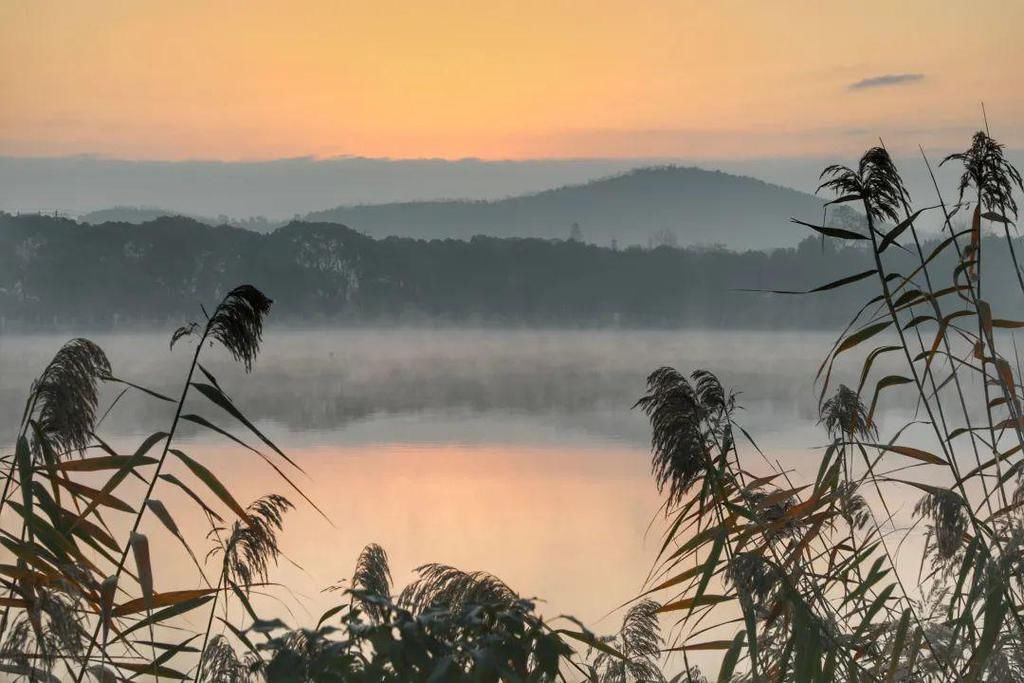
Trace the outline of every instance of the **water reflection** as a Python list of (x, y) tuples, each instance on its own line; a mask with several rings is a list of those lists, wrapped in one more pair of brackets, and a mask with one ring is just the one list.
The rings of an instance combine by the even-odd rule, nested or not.
[[(338, 597), (319, 590), (350, 574), (358, 551), (368, 542), (381, 543), (391, 554), (398, 584), (403, 586), (417, 565), (434, 561), (494, 572), (524, 594), (542, 598), (544, 615), (575, 614), (599, 630), (612, 630), (618, 617), (601, 620), (609, 610), (637, 594), (655, 556), (660, 526), (644, 535), (661, 502), (649, 473), (648, 430), (644, 417), (629, 408), (643, 392), (646, 373), (661, 365), (711, 369), (743, 393), (744, 423), (785, 467), (814, 474), (817, 458), (807, 449), (820, 442), (812, 383), (816, 362), (829, 346), (827, 335), (797, 333), (420, 330), (275, 331), (271, 328), (254, 373), (249, 377), (213, 348), (208, 366), (234, 400), (307, 470), (297, 481), (328, 515), (330, 524), (305, 504), (289, 515), (282, 546), (290, 559), (273, 576), (290, 590), (276, 589), (256, 602), (276, 613), (291, 609), (290, 622), (308, 624)], [(107, 351), (117, 375), (176, 397), (189, 349), (168, 350), (165, 334), (95, 336)], [(28, 385), (65, 338), (40, 336), (0, 338), (0, 437), (10, 443)], [(242, 502), (272, 491), (296, 497), (250, 452), (184, 431), (181, 446), (221, 477)], [(167, 427), (169, 405), (132, 396), (119, 403), (102, 428), (105, 438), (119, 448), (134, 449), (143, 434)], [(147, 518), (144, 528), (161, 554), (157, 572), (158, 591), (194, 585), (195, 569), (158, 522)], [(202, 539), (206, 530), (201, 516), (184, 494), (172, 488), (157, 493), (192, 539)], [(199, 401), (188, 409), (218, 416)], [(174, 462), (170, 470), (185, 480), (189, 476)], [(118, 494), (134, 500), (130, 485)], [(106, 405), (118, 394), (107, 387)]]
[[(239, 370), (213, 352), (208, 366), (226, 383), (251, 416), (301, 434), (338, 429), (383, 416), (433, 413), (526, 416), (634, 443), (647, 435), (643, 419), (629, 413), (632, 404), (643, 391), (645, 375), (659, 365), (710, 369), (743, 392), (742, 402), (752, 417), (776, 425), (775, 416), (813, 420), (816, 413), (812, 385), (814, 361), (826, 351), (829, 337), (815, 333), (669, 332), (390, 329), (301, 332), (271, 330), (253, 376), (242, 378)], [(109, 353), (117, 375), (174, 394), (189, 353), (184, 349), (168, 352), (165, 334), (123, 334), (93, 336)], [(19, 412), (27, 386), (65, 338), (51, 335), (0, 338), (0, 410), (5, 417)], [(139, 431), (141, 426), (162, 418), (163, 404), (131, 402), (113, 413), (107, 428), (119, 432)], [(0, 421), (0, 437), (10, 437), (10, 420)]]

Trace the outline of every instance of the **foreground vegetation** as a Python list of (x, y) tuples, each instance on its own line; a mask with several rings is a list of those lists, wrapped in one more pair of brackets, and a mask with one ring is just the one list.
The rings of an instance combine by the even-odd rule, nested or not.
[[(1022, 476), (1024, 425), (1020, 402), (1020, 365), (1010, 330), (1024, 325), (994, 312), (985, 266), (990, 258), (980, 234), (986, 222), (1006, 232), (1005, 248), (1020, 279), (1010, 228), (1018, 213), (1013, 194), (1021, 189), (1021, 176), (1003, 159), (1002, 148), (984, 132), (976, 134), (969, 149), (943, 161), (963, 165), (958, 192), (946, 198), (936, 185), (936, 207), (915, 209), (885, 148), (870, 149), (855, 167), (831, 166), (822, 174), (822, 189), (835, 193), (837, 203), (857, 202), (869, 220), (864, 233), (815, 227), (825, 238), (858, 240), (870, 244), (871, 263), (825, 288), (873, 280), (877, 294), (865, 302), (833, 345), (819, 370), (822, 422), (831, 439), (810, 481), (782, 469), (772, 457), (761, 454), (736, 421), (735, 399), (709, 373), (697, 372), (690, 380), (670, 368), (654, 373), (640, 405), (651, 417), (656, 476), (667, 496), (666, 511), (671, 522), (651, 592), (672, 594), (662, 609), (678, 616), (679, 650), (723, 649), (721, 680), (866, 681), (1024, 681), (1024, 530)], [(916, 394), (916, 420), (881, 434), (874, 418), (890, 388), (903, 385)], [(943, 241), (925, 251), (914, 224), (928, 210), (942, 212), (947, 230)], [(857, 388), (831, 386), (833, 369), (858, 352), (863, 353)], [(956, 254), (950, 285), (937, 286), (941, 254)], [(897, 359), (898, 374), (876, 376), (881, 359)], [(912, 268), (893, 267), (896, 252), (908, 252), (915, 260)], [(898, 508), (906, 499), (918, 499), (911, 521)], [(1024, 277), (1013, 284), (1016, 311), (1024, 294)], [(957, 229), (956, 216), (969, 215), (968, 228)], [(921, 532), (924, 552), (912, 550)]]
[[(819, 370), (821, 425), (830, 438), (810, 480), (780, 467), (738, 424), (736, 398), (711, 372), (656, 369), (636, 406), (651, 418), (654, 479), (663, 494), (667, 529), (646, 589), (626, 610), (619, 633), (599, 638), (570, 618), (548, 623), (513, 589), (491, 574), (429, 564), (401, 591), (393, 587), (385, 549), (371, 544), (357, 559), (350, 581), (337, 588), (338, 603), (310, 627), (296, 630), (273, 614), (257, 612), (251, 597), (268, 588), (280, 553), (277, 537), (293, 504), (317, 507), (293, 481), (301, 467), (252, 423), (202, 362), (205, 348), (220, 344), (249, 372), (256, 358), (271, 301), (251, 285), (232, 289), (204, 320), (177, 329), (171, 344), (193, 343), (193, 357), (176, 396), (117, 377), (100, 348), (83, 339), (64, 345), (30, 390), (14, 451), (3, 460), (0, 671), (22, 680), (122, 681), (140, 678), (205, 681), (664, 681), (667, 658), (675, 657), (676, 681), (704, 680), (689, 660), (695, 652), (720, 651), (719, 681), (1024, 681), (1024, 417), (1013, 329), (1024, 325), (994, 311), (989, 251), (1005, 248), (1014, 278), (998, 296), (1020, 303), (1024, 287), (1011, 234), (1022, 179), (987, 133), (977, 133), (969, 149), (942, 162), (963, 165), (963, 178), (953, 197), (937, 191), (936, 207), (914, 207), (885, 148), (870, 149), (855, 167), (829, 166), (821, 179), (838, 204), (858, 203), (868, 220), (864, 230), (810, 224), (824, 239), (865, 244), (853, 250), (869, 263), (814, 290), (875, 287), (831, 348)], [(278, 472), (282, 489), (243, 506), (197, 455), (184, 452), (176, 439), (184, 424), (233, 441)], [(125, 395), (167, 404), (168, 425), (126, 454), (102, 440), (101, 384), (120, 388), (111, 408)], [(195, 563), (196, 582), (158, 591), (143, 518), (157, 522)], [(202, 559), (160, 497), (170, 490), (182, 490), (208, 523), (213, 550)], [(915, 391), (916, 420), (883, 431), (874, 418), (896, 385)], [(925, 211), (940, 212), (946, 229), (940, 242), (924, 245), (915, 224)], [(857, 387), (833, 386), (840, 364), (860, 354)], [(920, 567), (905, 560), (916, 540), (924, 543)], [(909, 519), (897, 506), (908, 495), (918, 501)], [(982, 239), (984, 225), (1003, 231), (1003, 241)], [(901, 371), (879, 377), (876, 368), (894, 360)], [(664, 619), (673, 620), (670, 638), (661, 634)]]
[[(192, 341), (194, 352), (177, 399), (115, 376), (103, 350), (86, 339), (74, 339), (62, 347), (30, 390), (14, 453), (7, 457), (0, 512), (7, 513), (0, 537), (6, 561), (1, 564), (0, 671), (16, 679), (39, 681), (118, 681), (139, 678), (204, 681), (554, 681), (568, 668), (589, 679), (628, 667), (653, 667), (660, 650), (649, 640), (634, 644), (634, 623), (644, 623), (646, 638), (659, 638), (649, 602), (628, 612), (618, 644), (629, 658), (570, 619), (553, 627), (536, 614), (534, 606), (493, 575), (434, 564), (418, 568), (419, 579), (395, 594), (385, 551), (372, 544), (358, 558), (350, 583), (338, 589), (339, 604), (323, 614), (313, 628), (291, 630), (278, 617), (257, 613), (251, 597), (273, 587), (270, 574), (281, 555), (277, 539), (293, 502), (281, 494), (268, 494), (244, 506), (204, 463), (183, 451), (176, 440), (184, 424), (230, 440), (274, 468), (290, 497), (319, 509), (293, 481), (300, 467), (245, 416), (202, 362), (203, 350), (220, 344), (249, 372), (260, 348), (264, 319), (273, 303), (256, 288), (246, 285), (233, 289), (202, 323), (192, 322), (173, 332), (171, 346)], [(132, 454), (120, 453), (97, 434), (107, 411), (100, 412), (100, 384), (120, 386), (111, 408), (128, 392), (169, 406), (169, 427), (146, 438)], [(147, 517), (178, 541), (196, 567), (196, 585), (158, 591), (148, 536), (140, 530)], [(186, 494), (206, 519), (213, 547), (202, 561), (177, 521), (181, 510), (173, 511), (160, 500), (176, 489)], [(196, 400), (207, 406), (209, 415), (186, 411)], [(187, 628), (199, 615), (206, 628), (196, 633)], [(133, 479), (140, 498), (125, 500)], [(586, 660), (588, 650), (614, 658)], [(171, 462), (187, 477), (171, 474)]]

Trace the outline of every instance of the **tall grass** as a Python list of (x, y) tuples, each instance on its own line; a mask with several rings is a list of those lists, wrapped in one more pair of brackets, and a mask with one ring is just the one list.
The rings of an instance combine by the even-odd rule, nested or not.
[[(710, 373), (699, 371), (689, 378), (668, 367), (652, 373), (638, 406), (651, 417), (655, 476), (665, 495), (669, 526), (647, 593), (666, 597), (661, 613), (674, 617), (678, 635), (669, 650), (685, 654), (703, 650), (721, 650), (720, 681), (1024, 681), (1024, 507), (1020, 365), (1011, 331), (1024, 323), (993, 311), (985, 299), (982, 232), (986, 225), (999, 228), (1024, 293), (1012, 235), (1022, 178), (987, 132), (978, 132), (967, 150), (941, 161), (963, 167), (956, 193), (947, 198), (936, 183), (932, 206), (915, 207), (886, 148), (869, 149), (854, 167), (835, 165), (824, 169), (820, 190), (834, 194), (831, 204), (856, 203), (867, 219), (863, 232), (806, 223), (826, 239), (855, 240), (868, 244), (870, 261), (855, 272), (813, 290), (821, 292), (874, 279), (877, 294), (862, 306), (829, 350), (819, 371), (821, 422), (829, 439), (811, 480), (788, 471), (761, 451), (736, 420), (735, 398)], [(912, 400), (913, 420), (881, 430), (874, 418), (889, 396)], [(945, 232), (936, 247), (926, 254), (916, 224), (928, 213), (938, 213)], [(834, 369), (860, 354), (857, 389), (832, 384)], [(914, 257), (913, 270), (901, 273), (889, 264), (896, 250)], [(954, 272), (936, 272), (935, 259), (949, 250), (957, 254)], [(970, 215), (968, 229), (953, 227), (961, 214)], [(909, 514), (902, 502), (917, 500)]]
[[(143, 674), (169, 679), (188, 679), (171, 664), (181, 654), (199, 654), (197, 633), (182, 639), (175, 620), (210, 603), (211, 617), (218, 598), (243, 600), (253, 585), (266, 580), (267, 566), (278, 557), (274, 536), (290, 503), (282, 496), (271, 496), (244, 508), (206, 465), (183, 451), (176, 440), (183, 422), (239, 443), (276, 469), (285, 483), (292, 485), (284, 469), (298, 467), (242, 414), (201, 361), (203, 351), (214, 343), (223, 347), (249, 372), (259, 349), (264, 321), (272, 302), (248, 284), (230, 291), (202, 324), (190, 323), (173, 334), (171, 346), (187, 337), (195, 337), (194, 351), (177, 399), (115, 376), (105, 355), (95, 344), (78, 338), (63, 346), (31, 389), (13, 455), (5, 459), (7, 470), (0, 506), (11, 513), (15, 523), (5, 523), (0, 538), (7, 555), (0, 571), (6, 595), (0, 620), (3, 654), (0, 671), (31, 680), (121, 680)], [(168, 428), (146, 437), (133, 453), (119, 453), (98, 435), (97, 407), (100, 383), (123, 386), (110, 408), (128, 392), (169, 406)], [(217, 585), (207, 583), (199, 562), (162, 497), (171, 489), (182, 489), (200, 506), (215, 532), (224, 519), (216, 509), (238, 518), (224, 542), (224, 566)], [(148, 537), (140, 531), (144, 517), (153, 518), (179, 541), (196, 565), (204, 583), (179, 589), (157, 588)], [(210, 409), (208, 416), (183, 411), (190, 397), (200, 397)], [(171, 459), (182, 463), (191, 476), (185, 482), (165, 470)], [(131, 479), (142, 489), (141, 496), (129, 502), (122, 497)], [(239, 426), (258, 442), (257, 448), (228, 430)]]
[[(327, 611), (313, 629), (292, 630), (275, 616), (257, 613), (250, 596), (272, 586), (271, 574), (281, 554), (277, 537), (293, 504), (283, 495), (271, 492), (244, 506), (198, 453), (187, 453), (179, 434), (184, 423), (216, 439), (225, 439), (273, 469), (283, 490), (320, 510), (294, 481), (301, 467), (249, 420), (202, 361), (205, 350), (219, 344), (249, 373), (253, 369), (272, 302), (254, 287), (245, 284), (229, 292), (203, 321), (186, 324), (171, 335), (171, 347), (191, 341), (194, 346), (177, 398), (116, 376), (101, 348), (80, 338), (64, 345), (31, 388), (13, 453), (4, 458), (0, 577), (0, 673), (13, 681), (78, 681), (181, 680), (192, 681), (438, 681), (555, 680), (565, 667), (584, 672), (568, 642), (621, 658), (616, 650), (570, 620), (569, 628), (555, 629), (534, 613), (534, 605), (491, 574), (431, 564), (420, 568), (420, 579), (395, 594), (385, 550), (372, 544), (362, 553), (340, 605)], [(128, 395), (165, 405), (169, 426), (144, 438), (133, 453), (121, 453), (98, 436), (103, 418)], [(192, 585), (166, 586), (150, 552), (150, 539), (141, 531), (156, 524), (169, 533), (196, 568)], [(203, 539), (187, 538), (173, 508), (163, 502), (168, 495), (194, 503), (208, 527), (209, 554), (196, 553)], [(108, 407), (100, 412), (101, 384), (120, 388)], [(185, 407), (199, 404), (206, 410), (191, 413)], [(170, 473), (172, 460), (185, 477)]]

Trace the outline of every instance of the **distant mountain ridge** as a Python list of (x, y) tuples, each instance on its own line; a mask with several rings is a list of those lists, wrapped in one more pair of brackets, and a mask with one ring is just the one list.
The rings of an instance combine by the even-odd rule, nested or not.
[(585, 181), (665, 161), (654, 159), (553, 159), (495, 160), (397, 159), (352, 157), (275, 159), (259, 161), (174, 161), (114, 159), (86, 156), (23, 158), (0, 155), (0, 209), (9, 212), (58, 212), (75, 216), (112, 207), (157, 207), (178, 215), (216, 217), (222, 214), (237, 218), (262, 216), (272, 221), (286, 221), (306, 212), (338, 205), (394, 202), (455, 197), (483, 199), (496, 199)]
[(155, 207), (127, 206), (117, 206), (93, 211), (78, 216), (77, 220), (82, 223), (96, 225), (107, 223), (121, 223), (142, 224), (162, 218), (182, 217), (210, 225), (228, 225), (247, 229), (263, 233), (269, 232), (288, 223), (284, 220), (273, 220), (260, 216), (245, 218), (238, 218), (222, 215), (215, 217), (196, 215)]
[[(655, 245), (667, 242), (682, 245), (722, 245), (735, 249), (767, 249), (794, 245), (807, 235), (806, 229), (789, 223), (789, 217), (820, 217), (825, 200), (812, 195), (752, 178), (694, 167), (662, 166), (648, 167), (584, 183), (497, 200), (439, 200), (347, 206), (306, 214), (306, 221), (341, 223), (373, 237), (454, 238), (467, 239), (473, 236), (567, 238), (576, 224), (583, 241), (604, 246)], [(859, 223), (858, 214), (847, 207), (834, 207), (830, 223)]]
[[(855, 155), (842, 154), (817, 157), (769, 157), (725, 159), (665, 158), (480, 160), (476, 159), (293, 158), (258, 161), (133, 160), (83, 156), (35, 158), (0, 156), (0, 210), (10, 213), (56, 213), (80, 219), (93, 212), (123, 207), (115, 216), (88, 216), (87, 222), (123, 221), (137, 223), (155, 217), (144, 210), (156, 208), (161, 215), (184, 215), (210, 222), (226, 222), (262, 232), (313, 211), (367, 204), (391, 204), (453, 199), (494, 201), (588, 182), (636, 169), (670, 164), (718, 171), (757, 179), (813, 195), (821, 169), (832, 163), (856, 163)], [(895, 160), (914, 200), (927, 202), (935, 195), (931, 176), (915, 148)], [(931, 165), (941, 187), (954, 187), (960, 177), (953, 165)], [(934, 232), (942, 227), (936, 212), (922, 214), (922, 227)], [(1024, 169), (1024, 149), (1006, 149), (1007, 159)], [(957, 149), (934, 149), (928, 155), (936, 160)], [(619, 244), (628, 244), (628, 236), (618, 236)]]

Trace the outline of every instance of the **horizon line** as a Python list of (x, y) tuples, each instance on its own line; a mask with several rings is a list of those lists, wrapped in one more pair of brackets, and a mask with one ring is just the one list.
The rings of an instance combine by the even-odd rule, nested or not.
[[(288, 156), (225, 159), (197, 157), (169, 158), (149, 157), (123, 157), (101, 153), (47, 154), (24, 155), (0, 153), (0, 160), (17, 161), (87, 161), (148, 164), (208, 164), (235, 165), (283, 163), (292, 162), (325, 163), (344, 161), (361, 161), (387, 163), (441, 163), (520, 164), (525, 163), (642, 162), (733, 163), (780, 160), (789, 161), (818, 160), (844, 156), (841, 152), (836, 154), (765, 154), (745, 156), (657, 155), (618, 156), (603, 155), (589, 156), (515, 157), (486, 157), (478, 156), (444, 157), (439, 156), (409, 157), (375, 156), (352, 154), (320, 155), (312, 154)], [(1024, 147), (1006, 146), (1006, 151), (1013, 153), (1024, 153)], [(933, 147), (932, 152), (947, 152), (958, 149), (954, 147)]]

